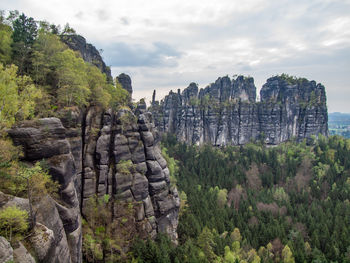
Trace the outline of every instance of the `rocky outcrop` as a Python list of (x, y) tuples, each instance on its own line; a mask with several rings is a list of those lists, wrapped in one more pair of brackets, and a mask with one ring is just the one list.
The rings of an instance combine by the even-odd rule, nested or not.
[(107, 67), (101, 56), (99, 51), (91, 44), (87, 43), (84, 37), (83, 37), (79, 35), (73, 34), (71, 35), (61, 35), (61, 40), (71, 49), (79, 52), (84, 60), (94, 65), (100, 69), (102, 73), (105, 73), (108, 81), (112, 82), (113, 80), (112, 76), (111, 75), (111, 71), (109, 67)]
[[(83, 112), (73, 108), (61, 111), (58, 118), (46, 118), (33, 121), (22, 122), (10, 130), (9, 134), (16, 145), (22, 146), (24, 154), (23, 160), (32, 163), (45, 159), (50, 175), (60, 184), (59, 197), (56, 201), (49, 196), (43, 196), (35, 208), (36, 214), (36, 222), (30, 242), (36, 258), (41, 262), (82, 262), (82, 232), (81, 217), (85, 215), (91, 197), (101, 197), (108, 195), (112, 201), (111, 213), (116, 220), (124, 216), (119, 204), (132, 204), (135, 211), (133, 218), (137, 232), (144, 237), (149, 236), (154, 237), (159, 232), (167, 233), (173, 241), (177, 243), (177, 235), (178, 213), (180, 202), (176, 188), (170, 186), (169, 170), (159, 148), (159, 135), (152, 121), (152, 114), (145, 111), (146, 105), (140, 105), (136, 110), (136, 115), (130, 110), (121, 110), (117, 112), (110, 110), (104, 111), (97, 107), (92, 107)], [(28, 211), (28, 200), (9, 196), (0, 193), (0, 206), (4, 207), (15, 204)]]
[(325, 90), (324, 86), (313, 81), (293, 78), (285, 75), (269, 78), (260, 91), (261, 101), (256, 102), (256, 89), (253, 78), (240, 76), (234, 79), (227, 77), (219, 78), (207, 87), (199, 90), (196, 84), (192, 83), (181, 94), (179, 89), (177, 93), (171, 92), (159, 103), (153, 99), (151, 107), (157, 128), (162, 132), (174, 133), (179, 140), (196, 144), (209, 143), (220, 146), (229, 145), (241, 145), (253, 140), (262, 140), (269, 144), (278, 144), (290, 139), (295, 138), (299, 141), (319, 134), (328, 135), (328, 120)]
[[(103, 112), (96, 108), (90, 108), (87, 113), (84, 134), (83, 170), (82, 212), (83, 213), (89, 198), (95, 195), (100, 196), (107, 194), (117, 200), (135, 204), (136, 210), (135, 221), (140, 222), (139, 226), (154, 238), (157, 232), (167, 232), (175, 243), (177, 238), (176, 228), (178, 219), (179, 199), (176, 188), (171, 188), (167, 164), (161, 154), (159, 144), (159, 136), (152, 122), (152, 115), (138, 108), (138, 117), (131, 110), (121, 110), (116, 113), (109, 111)], [(119, 216), (116, 211), (115, 216)]]
[(121, 73), (117, 78), (118, 82), (122, 85), (123, 88), (129, 92), (130, 96), (132, 96), (132, 92), (133, 92), (132, 88), (132, 84), (130, 76), (124, 73)]
[[(74, 184), (77, 174), (74, 159), (69, 141), (66, 135), (66, 131), (59, 118), (46, 118), (35, 121), (28, 121), (20, 124), (8, 132), (13, 140), (15, 145), (22, 145), (24, 154), (24, 160), (34, 162), (45, 159), (52, 178), (60, 183), (59, 196), (59, 202), (55, 201), (49, 196), (43, 196), (39, 203), (35, 204), (36, 216), (36, 222), (42, 225), (53, 233), (53, 240), (45, 253), (41, 253), (39, 258), (41, 262), (82, 262), (81, 243), (82, 236), (81, 231), (81, 220), (78, 197)], [(37, 245), (40, 249), (41, 244)]]
[(24, 245), (20, 242), (18, 242), (17, 247), (13, 250), (14, 262), (29, 263), (34, 263), (36, 262), (32, 255), (30, 254)]
[(0, 236), (0, 262), (6, 262), (10, 261), (10, 263), (13, 259), (13, 249), (10, 244), (4, 237)]

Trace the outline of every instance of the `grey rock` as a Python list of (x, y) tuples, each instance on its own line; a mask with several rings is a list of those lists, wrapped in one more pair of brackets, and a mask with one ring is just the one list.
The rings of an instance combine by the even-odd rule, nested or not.
[[(234, 145), (241, 145), (254, 140), (263, 140), (268, 144), (275, 145), (295, 137), (299, 141), (320, 134), (328, 136), (328, 119), (325, 90), (324, 86), (315, 82), (304, 79), (287, 81), (282, 77), (271, 77), (263, 86), (260, 92), (261, 101), (256, 103), (256, 90), (253, 78), (240, 76), (235, 79), (231, 79), (227, 76), (218, 79), (207, 87), (198, 91), (197, 85), (192, 83), (181, 93), (170, 92), (161, 103), (155, 102), (151, 105), (158, 105), (151, 108), (158, 130), (162, 132), (169, 132), (175, 134), (178, 139), (193, 144), (210, 143), (217, 146)], [(143, 118), (139, 123), (146, 123)]]
[(153, 146), (154, 142), (154, 138), (152, 133), (148, 131), (149, 132), (145, 131), (147, 132), (143, 132), (141, 133), (142, 139), (146, 147), (148, 147)]
[(146, 162), (140, 162), (142, 163), (137, 163), (136, 165), (136, 169), (139, 173), (143, 174), (146, 174), (147, 170), (147, 166)]
[(25, 263), (34, 263), (36, 262), (32, 255), (31, 255), (21, 242), (18, 242), (18, 247), (13, 250), (14, 262)]
[(68, 184), (72, 181), (76, 171), (75, 172), (74, 158), (70, 152), (69, 154), (59, 155), (54, 156), (46, 160), (49, 165), (49, 172), (53, 179), (59, 182), (62, 186), (62, 188), (66, 188)]
[(153, 174), (154, 175), (158, 174), (162, 172), (162, 168), (161, 167), (157, 161), (146, 161), (149, 172), (148, 174), (151, 175)]
[(132, 185), (131, 189), (134, 197), (136, 201), (140, 201), (144, 199), (149, 195), (148, 188), (148, 181), (146, 177), (145, 176), (138, 173), (137, 172), (134, 176)]
[(152, 203), (150, 198), (149, 196), (143, 200), (145, 214), (147, 218), (148, 217), (154, 216), (154, 211)]
[[(35, 252), (36, 256), (40, 262), (44, 261), (48, 256), (54, 245), (55, 239), (54, 232), (50, 229), (48, 229), (45, 225), (38, 223), (37, 222), (33, 229), (33, 234), (29, 237), (30, 241), (31, 244)], [(56, 257), (58, 256), (60, 255), (56, 255)]]
[(134, 200), (133, 197), (132, 193), (130, 189), (129, 189), (125, 191), (117, 194), (116, 196), (116, 200), (117, 199), (121, 201), (132, 202)]
[[(119, 208), (118, 212), (116, 202), (127, 206), (130, 201), (135, 209), (133, 222), (137, 223), (136, 231), (142, 236), (146, 233), (153, 239), (161, 229), (173, 229), (174, 222), (168, 221), (172, 226), (166, 226), (166, 221), (161, 219), (169, 215), (177, 221), (179, 199), (171, 191), (169, 183), (169, 171), (165, 160), (162, 156), (159, 144), (160, 136), (153, 123), (153, 115), (145, 110), (145, 105), (141, 105), (136, 111), (137, 118), (131, 110), (123, 109), (117, 112), (110, 110), (104, 112), (97, 107), (91, 107), (84, 112), (73, 111), (69, 113), (63, 112), (60, 117), (64, 125), (56, 118), (43, 119), (36, 122), (24, 122), (10, 131), (12, 137), (16, 144), (23, 146), (25, 151), (25, 160), (34, 162), (43, 158), (47, 159), (51, 176), (60, 183), (59, 201), (57, 202), (45, 195), (37, 206), (37, 222), (53, 232), (53, 240), (51, 245), (42, 245), (43, 251), (39, 251), (42, 262), (82, 262), (82, 231), (80, 210), (83, 215), (88, 211), (89, 200), (93, 195), (101, 196), (109, 194), (115, 204), (110, 206), (115, 217), (121, 217), (124, 210)], [(24, 199), (11, 198), (0, 193), (0, 207), (15, 202), (28, 209), (28, 202)], [(127, 166), (123, 168), (123, 173), (118, 165), (121, 161), (128, 161)], [(41, 153), (48, 148), (50, 153)], [(171, 239), (176, 236), (171, 232)], [(158, 222), (162, 222), (161, 228)]]
[(96, 158), (98, 159), (100, 164), (102, 164), (107, 165), (109, 161), (109, 155), (110, 139), (110, 135), (106, 134), (102, 135), (98, 138), (96, 146)]
[(165, 189), (166, 189), (167, 185), (165, 181), (161, 181), (159, 182), (154, 182), (149, 184), (149, 190), (151, 195), (154, 195), (160, 192)]
[(0, 262), (7, 262), (13, 260), (13, 249), (10, 244), (4, 237), (0, 236)]
[(70, 35), (66, 35), (60, 35), (62, 41), (71, 49), (79, 52), (84, 60), (90, 63), (91, 63), (100, 69), (102, 73), (105, 73), (107, 77), (107, 80), (111, 82), (113, 81), (110, 68), (106, 66), (105, 62), (103, 60), (99, 51), (93, 45), (86, 42), (85, 38), (79, 35), (74, 34)]
[[(42, 236), (42, 240), (38, 244), (36, 254), (39, 254), (43, 262), (71, 262), (71, 257), (66, 234), (62, 221), (57, 210), (55, 202), (48, 196), (44, 196), (39, 203), (36, 208), (37, 212), (36, 218), (37, 222), (45, 227), (40, 228), (46, 231), (39, 231), (39, 237)], [(44, 242), (49, 242), (45, 245), (44, 247)], [(49, 234), (53, 232), (53, 236)], [(53, 237), (53, 241), (51, 241), (51, 237)], [(35, 240), (30, 243), (35, 243)], [(47, 239), (44, 237), (50, 237)], [(51, 231), (46, 230), (47, 229)]]
[(131, 96), (133, 91), (132, 88), (131, 78), (126, 74), (123, 73), (121, 74), (117, 77), (118, 82), (121, 84), (124, 89), (128, 91)]
[(22, 198), (17, 197), (5, 194), (0, 191), (0, 208), (5, 208), (11, 206), (15, 206), (22, 210), (29, 212), (29, 203), (28, 199)]
[(140, 203), (136, 203), (135, 208), (135, 210), (136, 216), (135, 216), (137, 221), (141, 221), (144, 220), (145, 216), (144, 206), (142, 202)]

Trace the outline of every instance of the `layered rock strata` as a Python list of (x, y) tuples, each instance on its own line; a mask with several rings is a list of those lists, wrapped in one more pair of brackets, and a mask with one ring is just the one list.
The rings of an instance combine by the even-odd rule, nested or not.
[[(59, 200), (55, 200), (48, 196), (44, 196), (38, 205), (37, 209), (35, 232), (39, 236), (33, 244), (36, 255), (40, 262), (82, 262), (82, 242), (81, 217), (85, 214), (90, 197), (109, 195), (113, 202), (133, 203), (135, 207), (134, 219), (138, 232), (154, 237), (159, 232), (167, 233), (173, 241), (177, 243), (177, 235), (178, 213), (180, 202), (176, 188), (170, 186), (169, 170), (166, 161), (162, 156), (159, 145), (159, 136), (152, 122), (152, 114), (145, 111), (145, 104), (137, 109), (137, 116), (130, 110), (121, 110), (115, 113), (111, 110), (103, 111), (97, 107), (92, 107), (83, 112), (72, 109), (61, 111), (59, 118), (47, 118), (34, 121), (23, 122), (8, 132), (16, 145), (21, 145), (24, 152), (24, 160), (32, 163), (45, 159), (52, 178), (60, 183)], [(40, 246), (40, 233), (49, 233), (45, 243)], [(114, 217), (123, 216), (116, 206), (111, 208)]]
[(260, 91), (260, 101), (256, 102), (256, 89), (253, 78), (240, 76), (235, 79), (231, 79), (227, 76), (218, 79), (206, 88), (200, 90), (196, 84), (192, 83), (184, 91), (175, 93), (171, 91), (160, 103), (153, 98), (152, 105), (150, 109), (153, 113), (158, 131), (173, 133), (180, 140), (195, 144), (210, 143), (217, 146), (232, 145), (239, 145), (256, 140), (262, 140), (268, 144), (278, 144), (290, 139), (295, 138), (299, 141), (319, 134), (328, 135), (328, 120), (325, 89), (323, 85), (304, 79), (298, 79), (281, 76), (269, 78)]

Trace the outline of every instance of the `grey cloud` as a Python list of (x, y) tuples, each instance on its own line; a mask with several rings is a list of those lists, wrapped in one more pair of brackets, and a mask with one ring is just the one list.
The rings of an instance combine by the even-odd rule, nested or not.
[(129, 23), (130, 23), (128, 18), (127, 17), (123, 17), (121, 18), (120, 19), (121, 23), (124, 25), (129, 25)]
[(105, 21), (109, 19), (109, 14), (103, 9), (98, 9), (96, 12), (98, 20), (103, 21)]
[(79, 12), (75, 14), (75, 17), (79, 19), (82, 19), (84, 15), (85, 14), (81, 11), (79, 11)]
[(181, 57), (182, 53), (177, 50), (169, 45), (165, 43), (161, 42), (154, 42), (150, 48), (139, 44), (129, 44), (122, 42), (118, 42), (110, 45), (104, 48), (106, 54), (108, 53), (107, 63), (115, 67), (174, 67), (178, 65), (177, 59)]

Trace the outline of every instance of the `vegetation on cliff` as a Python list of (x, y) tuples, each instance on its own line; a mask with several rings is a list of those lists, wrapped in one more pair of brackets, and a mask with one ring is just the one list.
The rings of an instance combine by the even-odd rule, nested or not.
[[(207, 145), (199, 146), (189, 146), (183, 143), (178, 143), (174, 137), (168, 135), (163, 142), (163, 146), (167, 148), (168, 155), (176, 159), (179, 168), (176, 177), (179, 190), (183, 191), (187, 197), (185, 210), (181, 213), (178, 230), (180, 244), (175, 248), (163, 238), (158, 239), (154, 245), (152, 241), (137, 244), (134, 250), (141, 262), (350, 262), (350, 172), (350, 141), (338, 136), (333, 136), (328, 139), (323, 137), (309, 145), (305, 143), (287, 142), (271, 148), (257, 142), (238, 147), (217, 148)], [(164, 260), (163, 255), (167, 255)]]
[(14, 11), (6, 19), (1, 11), (0, 24), (0, 34), (1, 38), (0, 47), (0, 118), (2, 125), (11, 125), (14, 121), (36, 116), (41, 117), (53, 116), (61, 108), (74, 106), (85, 107), (92, 105), (98, 105), (103, 108), (114, 107), (128, 103), (130, 99), (128, 92), (122, 88), (118, 82), (114, 85), (107, 81), (107, 77), (94, 65), (83, 60), (79, 52), (71, 50), (61, 41), (59, 37), (75, 33), (67, 24), (62, 33), (56, 25), (43, 21), (37, 22), (32, 18)]

